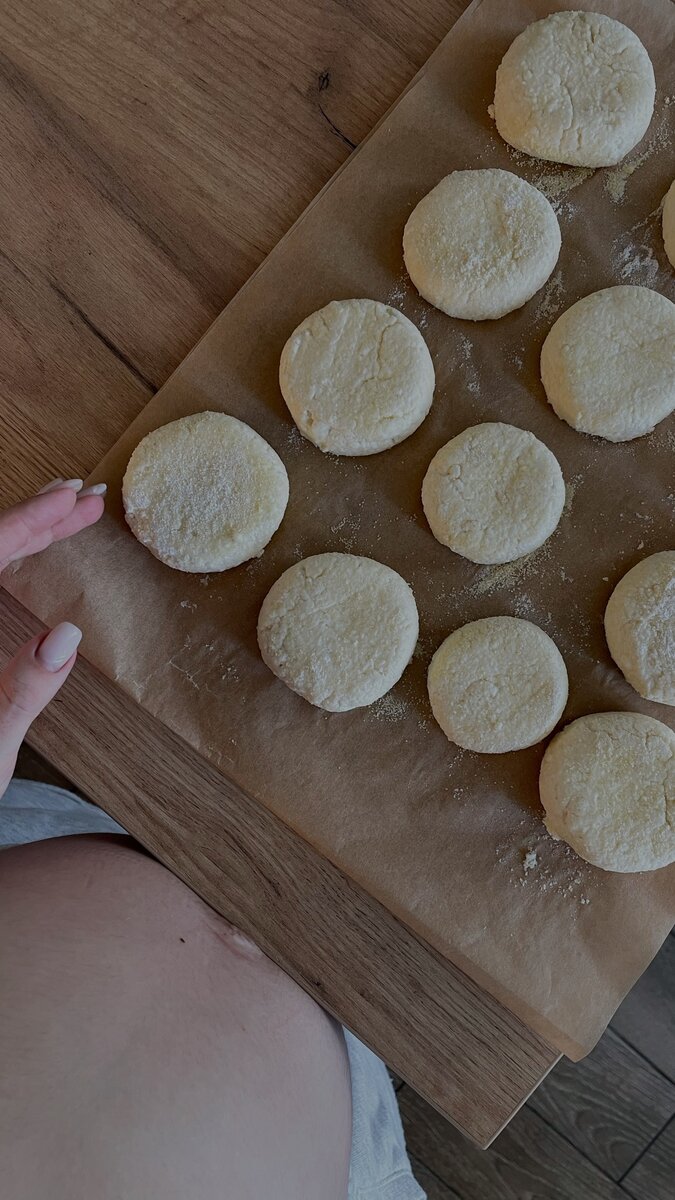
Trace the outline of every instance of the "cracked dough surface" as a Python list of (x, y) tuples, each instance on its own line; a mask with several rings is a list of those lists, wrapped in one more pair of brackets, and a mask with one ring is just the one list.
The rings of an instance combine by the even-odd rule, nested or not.
[(539, 783), (541, 800), (546, 812), (546, 825), (552, 835), (567, 841), (580, 856), (595, 865), (609, 871), (630, 872), (654, 870), (675, 861), (675, 733), (661, 722), (645, 715), (629, 712), (609, 712), (582, 717), (574, 721), (554, 738), (544, 754)]
[(662, 228), (665, 251), (671, 265), (675, 268), (675, 179), (669, 189), (664, 201), (662, 220)]
[(332, 302), (306, 318), (289, 338), (282, 352), (279, 375), (281, 391), (292, 417), (303, 435), (325, 452), (344, 455), (366, 455), (385, 450), (410, 436), (426, 417), (432, 402), (435, 380), (432, 360), (424, 339), (415, 325), (398, 310), (368, 298)]
[(529, 553), (544, 543), (557, 526), (565, 503), (565, 486), (559, 464), (551, 451), (530, 432), (501, 422), (487, 422), (466, 429), (440, 449), (432, 460), (423, 481), (422, 502), (431, 530), (438, 541), (473, 562), (483, 564), (506, 563)]
[(611, 655), (627, 680), (638, 693), (649, 700), (675, 706), (675, 551), (664, 551), (645, 558), (625, 574), (613, 591), (605, 612), (605, 632)]
[(406, 223), (403, 240), (405, 264), (413, 284), (427, 301), (451, 316), (473, 320), (496, 319), (526, 303), (548, 279), (558, 259), (562, 239), (557, 219), (549, 201), (535, 187), (508, 171), (494, 169), (456, 171), (447, 176), (419, 202)]
[(123, 498), (126, 520), (136, 537), (161, 561), (176, 569), (192, 572), (223, 571), (260, 554), (280, 524), (285, 512), (289, 494), (288, 477), (283, 463), (271, 446), (247, 424), (221, 412), (205, 412), (176, 420), (144, 436), (132, 455), (123, 480)]
[(577, 12), (557, 12), (528, 26), (512, 43), (497, 70), (494, 111), (497, 130), (507, 143), (526, 153), (544, 160), (588, 167), (616, 165), (644, 135), (653, 115), (655, 84), (652, 63), (641, 41), (629, 28), (604, 14)]
[(528, 621), (508, 616), (497, 616), (468, 623), (449, 635), (434, 655), (428, 673), (428, 692), (434, 716), (449, 740), (463, 748), (483, 753), (503, 753), (531, 746), (545, 737), (560, 719), (567, 700), (568, 678), (564, 660), (552, 639), (537, 626)]
[(622, 285), (595, 292), (575, 303), (558, 318), (544, 341), (541, 356), (541, 377), (549, 401), (557, 414), (575, 429), (617, 442), (630, 440), (648, 433), (675, 409), (675, 305), (667, 297), (645, 287)]
[(397, 682), (412, 657), (418, 634), (418, 614), (412, 591), (403, 578), (391, 568), (372, 559), (341, 553), (324, 553), (304, 559), (287, 569), (271, 588), (262, 605), (258, 622), (258, 641), (263, 661), (289, 688), (320, 708), (336, 713), (367, 705), (382, 697)]

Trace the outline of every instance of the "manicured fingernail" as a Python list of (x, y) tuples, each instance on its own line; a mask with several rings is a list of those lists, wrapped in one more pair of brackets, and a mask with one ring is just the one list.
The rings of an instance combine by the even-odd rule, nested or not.
[(107, 490), (107, 483), (99, 483), (97, 484), (88, 486), (80, 491), (78, 496), (78, 500), (91, 495), (101, 496), (105, 494)]
[(79, 492), (83, 485), (83, 480), (78, 478), (66, 480), (58, 478), (43, 487), (37, 494), (39, 495), (48, 493), (57, 490), (62, 490), (67, 489)]
[(82, 639), (82, 631), (75, 625), (69, 622), (62, 622), (49, 632), (37, 649), (36, 657), (43, 667), (50, 672), (58, 672), (70, 658)]

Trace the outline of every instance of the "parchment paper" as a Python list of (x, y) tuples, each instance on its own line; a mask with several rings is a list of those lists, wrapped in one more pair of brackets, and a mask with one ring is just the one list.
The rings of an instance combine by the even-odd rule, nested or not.
[[(458, 22), (407, 92), (300, 219), (94, 473), (111, 486), (107, 517), (95, 529), (18, 570), (6, 581), (10, 591), (49, 623), (67, 616), (84, 626), (84, 652), (95, 665), (283, 819), (444, 954), (573, 1058), (592, 1047), (620, 1000), (652, 958), (675, 919), (675, 869), (623, 877), (595, 870), (546, 836), (540, 817), (536, 780), (543, 746), (505, 756), (477, 756), (451, 747), (432, 719), (424, 687), (428, 660), (446, 634), (466, 620), (505, 612), (534, 620), (555, 638), (566, 660), (572, 685), (565, 720), (597, 710), (634, 709), (673, 724), (674, 709), (642, 702), (610, 662), (602, 631), (603, 609), (616, 581), (640, 558), (673, 545), (675, 420), (664, 421), (650, 437), (617, 446), (575, 433), (548, 407), (537, 375), (540, 346), (557, 313), (588, 292), (618, 282), (647, 284), (675, 299), (674, 277), (663, 252), (658, 208), (675, 171), (670, 137), (675, 113), (674, 10), (669, 0), (573, 2), (559, 7), (594, 7), (626, 21), (643, 39), (655, 65), (659, 99), (648, 135), (622, 168), (592, 172), (548, 166), (508, 150), (488, 117), (497, 63), (518, 30), (554, 7), (542, 0), (478, 0)], [(284, 524), (261, 559), (217, 577), (186, 576), (157, 563), (134, 539), (121, 519), (120, 481), (131, 451), (145, 432), (176, 417), (204, 409), (223, 409), (252, 424), (278, 451), (290, 472), (291, 498)], [(267, 589), (298, 558), (328, 549), (349, 550), (388, 562), (412, 584), (422, 618), (419, 651), (399, 686), (371, 709), (331, 716), (311, 707), (273, 677), (260, 660), (255, 640), (256, 616)], [(421, 327), (434, 357), (438, 385), (432, 412), (416, 435), (387, 453), (360, 459), (325, 457), (296, 433), (277, 387), (277, 366), (283, 343), (300, 319), (332, 298), (371, 296), (397, 305)], [(402, 270), (401, 235), (408, 214), (421, 195), (452, 169), (484, 166), (510, 168), (543, 188), (557, 207), (564, 239), (560, 261), (548, 286), (520, 311), (497, 321), (477, 324), (449, 319), (419, 299)], [(533, 430), (559, 457), (570, 499), (558, 531), (540, 552), (512, 567), (478, 568), (435, 543), (421, 511), (420, 487), (427, 464), (440, 445), (471, 423), (501, 419)]]

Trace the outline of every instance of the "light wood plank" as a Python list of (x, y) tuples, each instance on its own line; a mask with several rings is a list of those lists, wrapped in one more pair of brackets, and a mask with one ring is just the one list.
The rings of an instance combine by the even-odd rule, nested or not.
[[(81, 660), (63, 690), (33, 726), (29, 742), (53, 761), (200, 896), (246, 932), (299, 983), (480, 1144), (488, 1142), (557, 1059), (557, 1053), (447, 961), (421, 941), (279, 821)], [(35, 632), (39, 624), (8, 596), (0, 629), (0, 657), (8, 656)]]
[(581, 1200), (626, 1200), (620, 1188), (528, 1108), (522, 1109), (489, 1150), (479, 1151), (406, 1085), (398, 1096), (409, 1152), (464, 1200)]
[(562, 1060), (530, 1099), (529, 1106), (581, 1151), (587, 1158), (616, 1181), (628, 1170), (675, 1111), (675, 1087), (656, 1071), (639, 1055), (609, 1030), (592, 1053), (578, 1064)]
[(611, 1023), (613, 1029), (675, 1083), (675, 939), (668, 937), (658, 955), (618, 1009)]
[(0, 246), (0, 434), (4, 500), (16, 499), (59, 472), (88, 473), (308, 203), (397, 96), (465, 7), (464, 0), (394, 0), (384, 9), (379, 0), (343, 4), (335, 0), (170, 0), (120, 0), (114, 6), (97, 0), (26, 0), (0, 9), (0, 156), (4, 162)]
[(624, 1189), (637, 1200), (672, 1200), (675, 1193), (675, 1119), (668, 1125), (626, 1177), (623, 1182)]

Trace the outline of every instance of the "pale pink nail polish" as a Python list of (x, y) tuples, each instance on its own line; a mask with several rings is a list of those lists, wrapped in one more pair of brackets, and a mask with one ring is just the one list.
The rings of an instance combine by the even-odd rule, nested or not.
[(40, 644), (36, 653), (36, 658), (46, 670), (54, 673), (60, 670), (71, 657), (82, 639), (82, 631), (75, 625), (69, 622), (62, 622), (52, 629)]
[(37, 495), (45, 494), (63, 485), (64, 481), (62, 477), (57, 477), (45, 485), (37, 492)]
[(78, 499), (80, 499), (91, 495), (104, 496), (107, 490), (107, 483), (97, 483), (99, 484), (91, 485), (83, 489), (79, 492)]
[(56, 490), (70, 490), (79, 492), (83, 485), (83, 480), (77, 478), (65, 480), (59, 478), (44, 486), (37, 494), (46, 494)]

